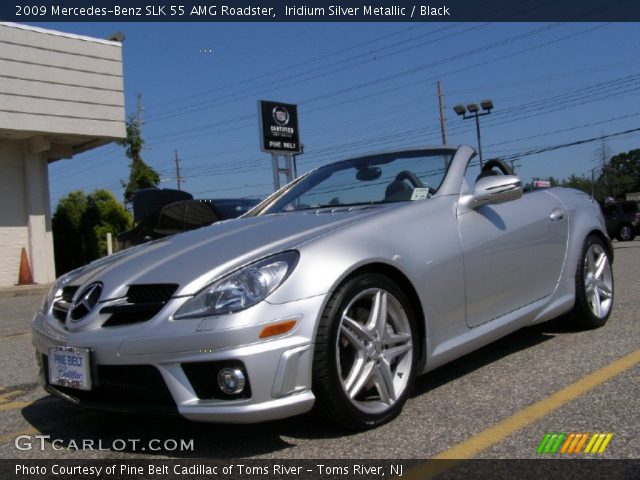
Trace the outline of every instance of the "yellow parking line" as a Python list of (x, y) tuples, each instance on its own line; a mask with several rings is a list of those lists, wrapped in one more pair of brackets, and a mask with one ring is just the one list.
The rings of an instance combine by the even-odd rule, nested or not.
[(10, 403), (6, 403), (0, 404), (0, 412), (14, 410), (22, 408), (28, 405), (32, 402), (8, 402)]
[(15, 439), (18, 435), (33, 435), (38, 433), (38, 430), (32, 427), (17, 431), (7, 433), (7, 434), (0, 435), (0, 444), (4, 444)]
[(31, 332), (24, 332), (22, 333), (12, 334), (8, 335), (0, 336), (0, 341), (6, 341), (28, 336), (31, 336)]
[(12, 397), (16, 397), (26, 392), (19, 390), (14, 390), (0, 395), (0, 404), (6, 403), (12, 399)]
[[(509, 436), (597, 387), (607, 381), (640, 363), (640, 350), (637, 350), (601, 368), (543, 399), (521, 410), (510, 417), (459, 443), (435, 456), (433, 460), (453, 459), (458, 460), (473, 458), (481, 452), (502, 441)], [(426, 462), (409, 472), (402, 478), (425, 480), (451, 468), (456, 462)]]

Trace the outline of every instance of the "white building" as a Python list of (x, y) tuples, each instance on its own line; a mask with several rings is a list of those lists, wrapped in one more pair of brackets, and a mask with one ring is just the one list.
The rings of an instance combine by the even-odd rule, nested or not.
[(48, 172), (48, 164), (125, 137), (125, 122), (121, 43), (9, 23), (0, 23), (0, 287), (14, 285), (18, 280), (21, 250), (26, 247), (34, 281), (42, 284), (55, 279)]

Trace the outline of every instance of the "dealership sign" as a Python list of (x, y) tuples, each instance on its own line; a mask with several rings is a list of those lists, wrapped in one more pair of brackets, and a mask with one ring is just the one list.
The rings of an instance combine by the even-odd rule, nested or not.
[(260, 137), (262, 151), (277, 154), (293, 154), (300, 153), (300, 147), (297, 110), (297, 105), (261, 100), (258, 103), (261, 130)]

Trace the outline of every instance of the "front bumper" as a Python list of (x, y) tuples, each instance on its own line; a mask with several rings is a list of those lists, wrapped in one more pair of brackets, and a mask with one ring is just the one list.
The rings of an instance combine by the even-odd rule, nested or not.
[[(42, 381), (47, 391), (77, 405), (116, 411), (175, 412), (191, 420), (211, 422), (250, 423), (289, 417), (309, 411), (315, 402), (311, 388), (311, 373), (314, 337), (317, 321), (325, 299), (324, 295), (273, 306), (266, 301), (245, 311), (215, 319), (174, 321), (163, 317), (162, 312), (155, 318), (144, 323), (128, 326), (69, 331), (52, 316), (39, 313), (33, 319), (33, 340), (43, 371)], [(49, 349), (59, 345), (89, 348), (91, 352), (93, 391), (86, 392), (49, 385), (46, 365)], [(204, 398), (185, 365), (225, 365), (230, 363), (242, 366), (248, 379), (248, 395)], [(283, 335), (260, 340), (258, 333), (268, 324), (291, 318), (298, 320), (294, 329)], [(212, 367), (211, 382), (217, 382), (217, 371)], [(208, 381), (200, 375), (199, 383)]]

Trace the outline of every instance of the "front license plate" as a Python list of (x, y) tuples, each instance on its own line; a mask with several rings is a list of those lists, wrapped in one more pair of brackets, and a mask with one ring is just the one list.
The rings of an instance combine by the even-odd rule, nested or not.
[(91, 390), (90, 359), (90, 350), (86, 348), (82, 348), (62, 346), (57, 346), (50, 349), (48, 357), (49, 371), (49, 384), (84, 390)]

